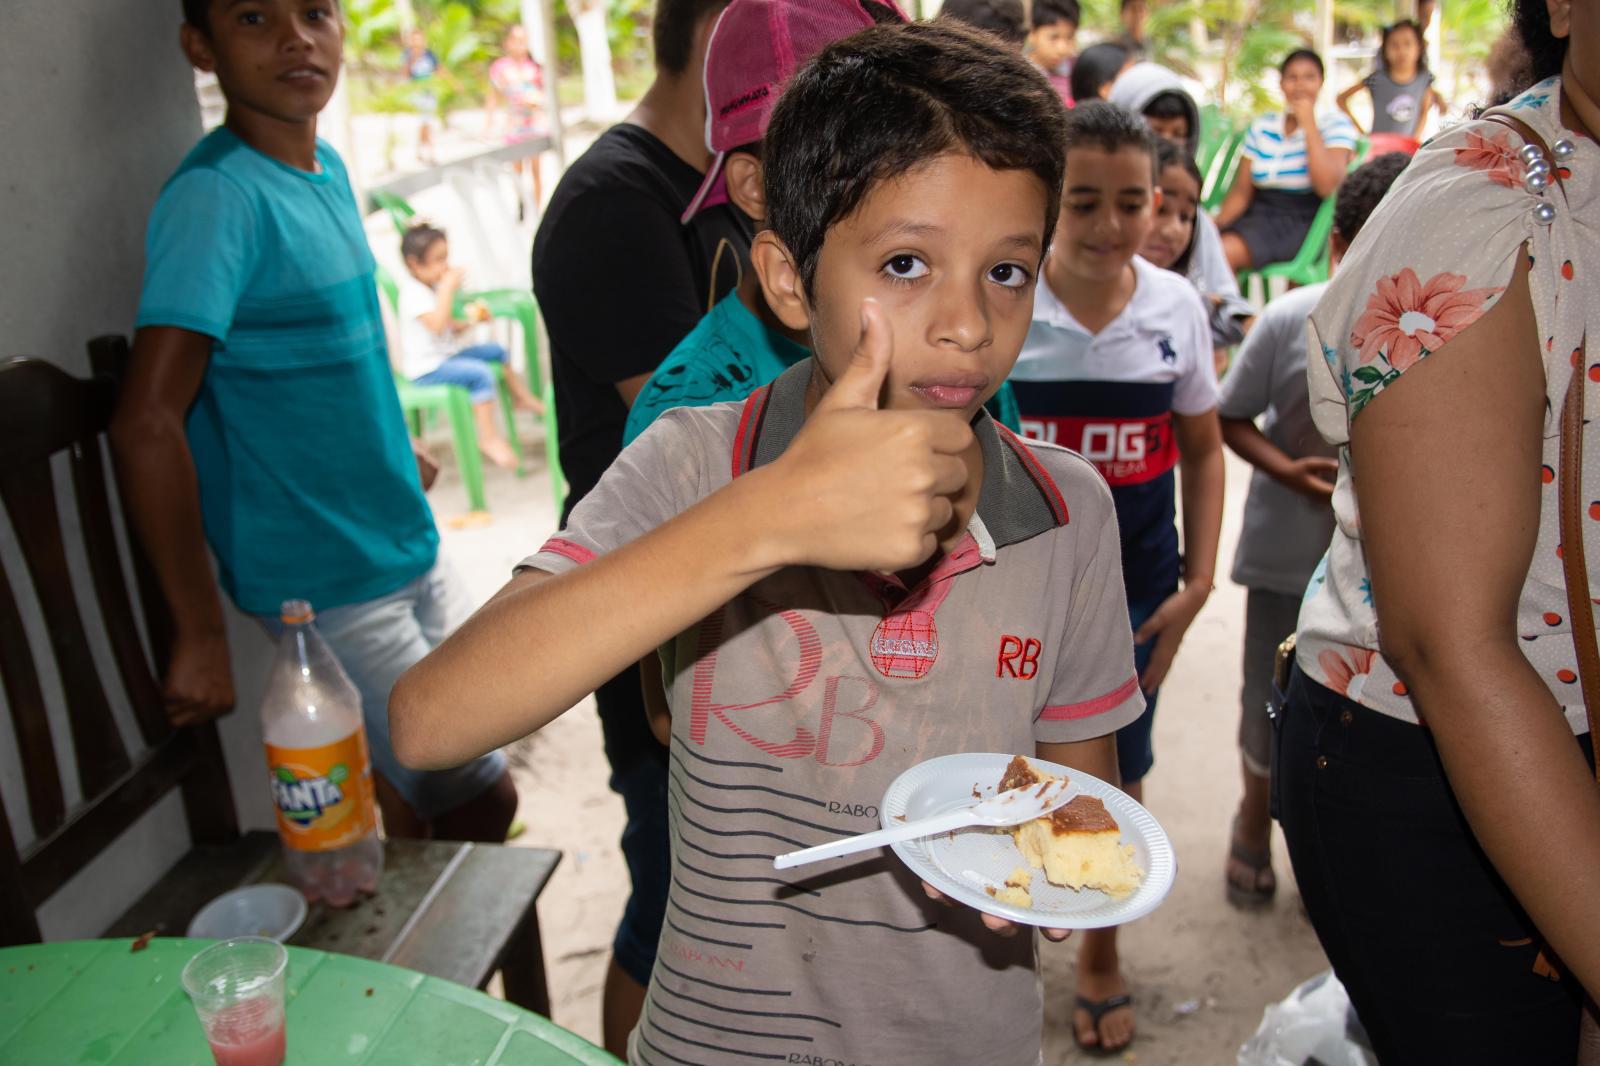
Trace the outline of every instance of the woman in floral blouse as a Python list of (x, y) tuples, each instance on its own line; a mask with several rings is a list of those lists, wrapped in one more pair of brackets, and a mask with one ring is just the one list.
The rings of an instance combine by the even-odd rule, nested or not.
[[(1600, 412), (1600, 72), (1600, 0), (1516, 0), (1516, 20), (1543, 80), (1499, 110), (1537, 130), (1550, 149), (1548, 186), (1525, 162), (1521, 137), (1486, 118), (1449, 131), (1421, 150), (1362, 232), (1310, 321), (1310, 395), (1319, 431), (1341, 447), (1333, 541), (1302, 606), (1295, 672), (1279, 738), (1278, 799), (1291, 859), (1311, 920), (1383, 1063), (1572, 1065), (1582, 992), (1600, 993), (1600, 810), (1559, 553), (1559, 412), (1573, 372), (1583, 372), (1589, 416)], [(1587, 559), (1600, 561), (1600, 423), (1583, 434)]]

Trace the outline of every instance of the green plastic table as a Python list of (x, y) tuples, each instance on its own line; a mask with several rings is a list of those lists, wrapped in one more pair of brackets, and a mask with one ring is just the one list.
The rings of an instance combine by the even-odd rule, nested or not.
[[(288, 1066), (617, 1066), (614, 1057), (544, 1018), (449, 981), (356, 957), (290, 947), (287, 985)], [(137, 952), (126, 939), (50, 943), (0, 949), (0, 1062), (8, 1066), (211, 1066), (212, 1060), (195, 1012), (181, 986), (180, 975), (186, 960), (213, 941), (157, 938)]]

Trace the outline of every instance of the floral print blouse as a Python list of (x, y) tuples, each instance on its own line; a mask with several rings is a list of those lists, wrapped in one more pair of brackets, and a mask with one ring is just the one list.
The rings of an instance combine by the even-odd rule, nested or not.
[[(1404, 686), (1382, 659), (1348, 448), (1350, 423), (1393, 382), (1483, 315), (1502, 295), (1526, 246), (1530, 259), (1530, 289), (1543, 349), (1547, 399), (1541, 477), (1544, 487), (1537, 548), (1518, 605), (1518, 628), (1523, 651), (1551, 689), (1575, 731), (1587, 730), (1559, 553), (1558, 483), (1560, 412), (1570, 376), (1588, 334), (1585, 407), (1592, 419), (1600, 404), (1600, 146), (1561, 127), (1559, 78), (1538, 84), (1502, 108), (1538, 131), (1549, 146), (1570, 141), (1571, 155), (1550, 161), (1562, 174), (1566, 197), (1553, 183), (1541, 193), (1525, 188), (1521, 138), (1505, 127), (1482, 119), (1452, 128), (1422, 148), (1368, 221), (1312, 315), (1308, 327), (1308, 381), (1313, 418), (1325, 439), (1341, 447), (1334, 503), (1336, 527), (1328, 552), (1309, 584), (1300, 617), (1296, 660), (1308, 677), (1374, 710), (1408, 721), (1419, 719)], [(1585, 429), (1584, 494), (1588, 500), (1587, 559), (1600, 559), (1600, 433)], [(1591, 579), (1591, 597), (1600, 597), (1600, 584)]]

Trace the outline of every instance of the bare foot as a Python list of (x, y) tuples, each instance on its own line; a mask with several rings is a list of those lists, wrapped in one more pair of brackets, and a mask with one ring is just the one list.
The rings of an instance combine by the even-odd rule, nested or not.
[(505, 441), (498, 439), (480, 439), (480, 449), (486, 458), (501, 468), (510, 469), (517, 466), (517, 458)]
[(1236, 815), (1233, 823), (1230, 850), (1226, 864), (1225, 877), (1230, 890), (1228, 898), (1238, 906), (1257, 906), (1271, 900), (1277, 887), (1270, 856), (1270, 824), (1262, 831), (1252, 832), (1245, 818)]
[[(1081, 1047), (1116, 1051), (1130, 1043), (1136, 1031), (1131, 1003), (1126, 1002), (1127, 986), (1119, 971), (1104, 973), (1086, 969), (1080, 957), (1077, 979), (1078, 1005), (1074, 1009), (1073, 1023), (1076, 1039)], [(1099, 1017), (1084, 1005), (1085, 1001), (1097, 1005)], [(1124, 1002), (1115, 1005), (1100, 1006), (1121, 998)]]

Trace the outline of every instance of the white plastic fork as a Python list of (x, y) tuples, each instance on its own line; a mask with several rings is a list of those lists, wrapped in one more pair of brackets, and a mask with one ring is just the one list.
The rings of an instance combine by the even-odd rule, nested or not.
[(1065, 805), (1080, 793), (1066, 780), (1054, 780), (1014, 789), (922, 819), (777, 856), (774, 860), (775, 869), (784, 869), (852, 854), (882, 846), (974, 826), (1002, 827), (1016, 825), (1047, 814)]

